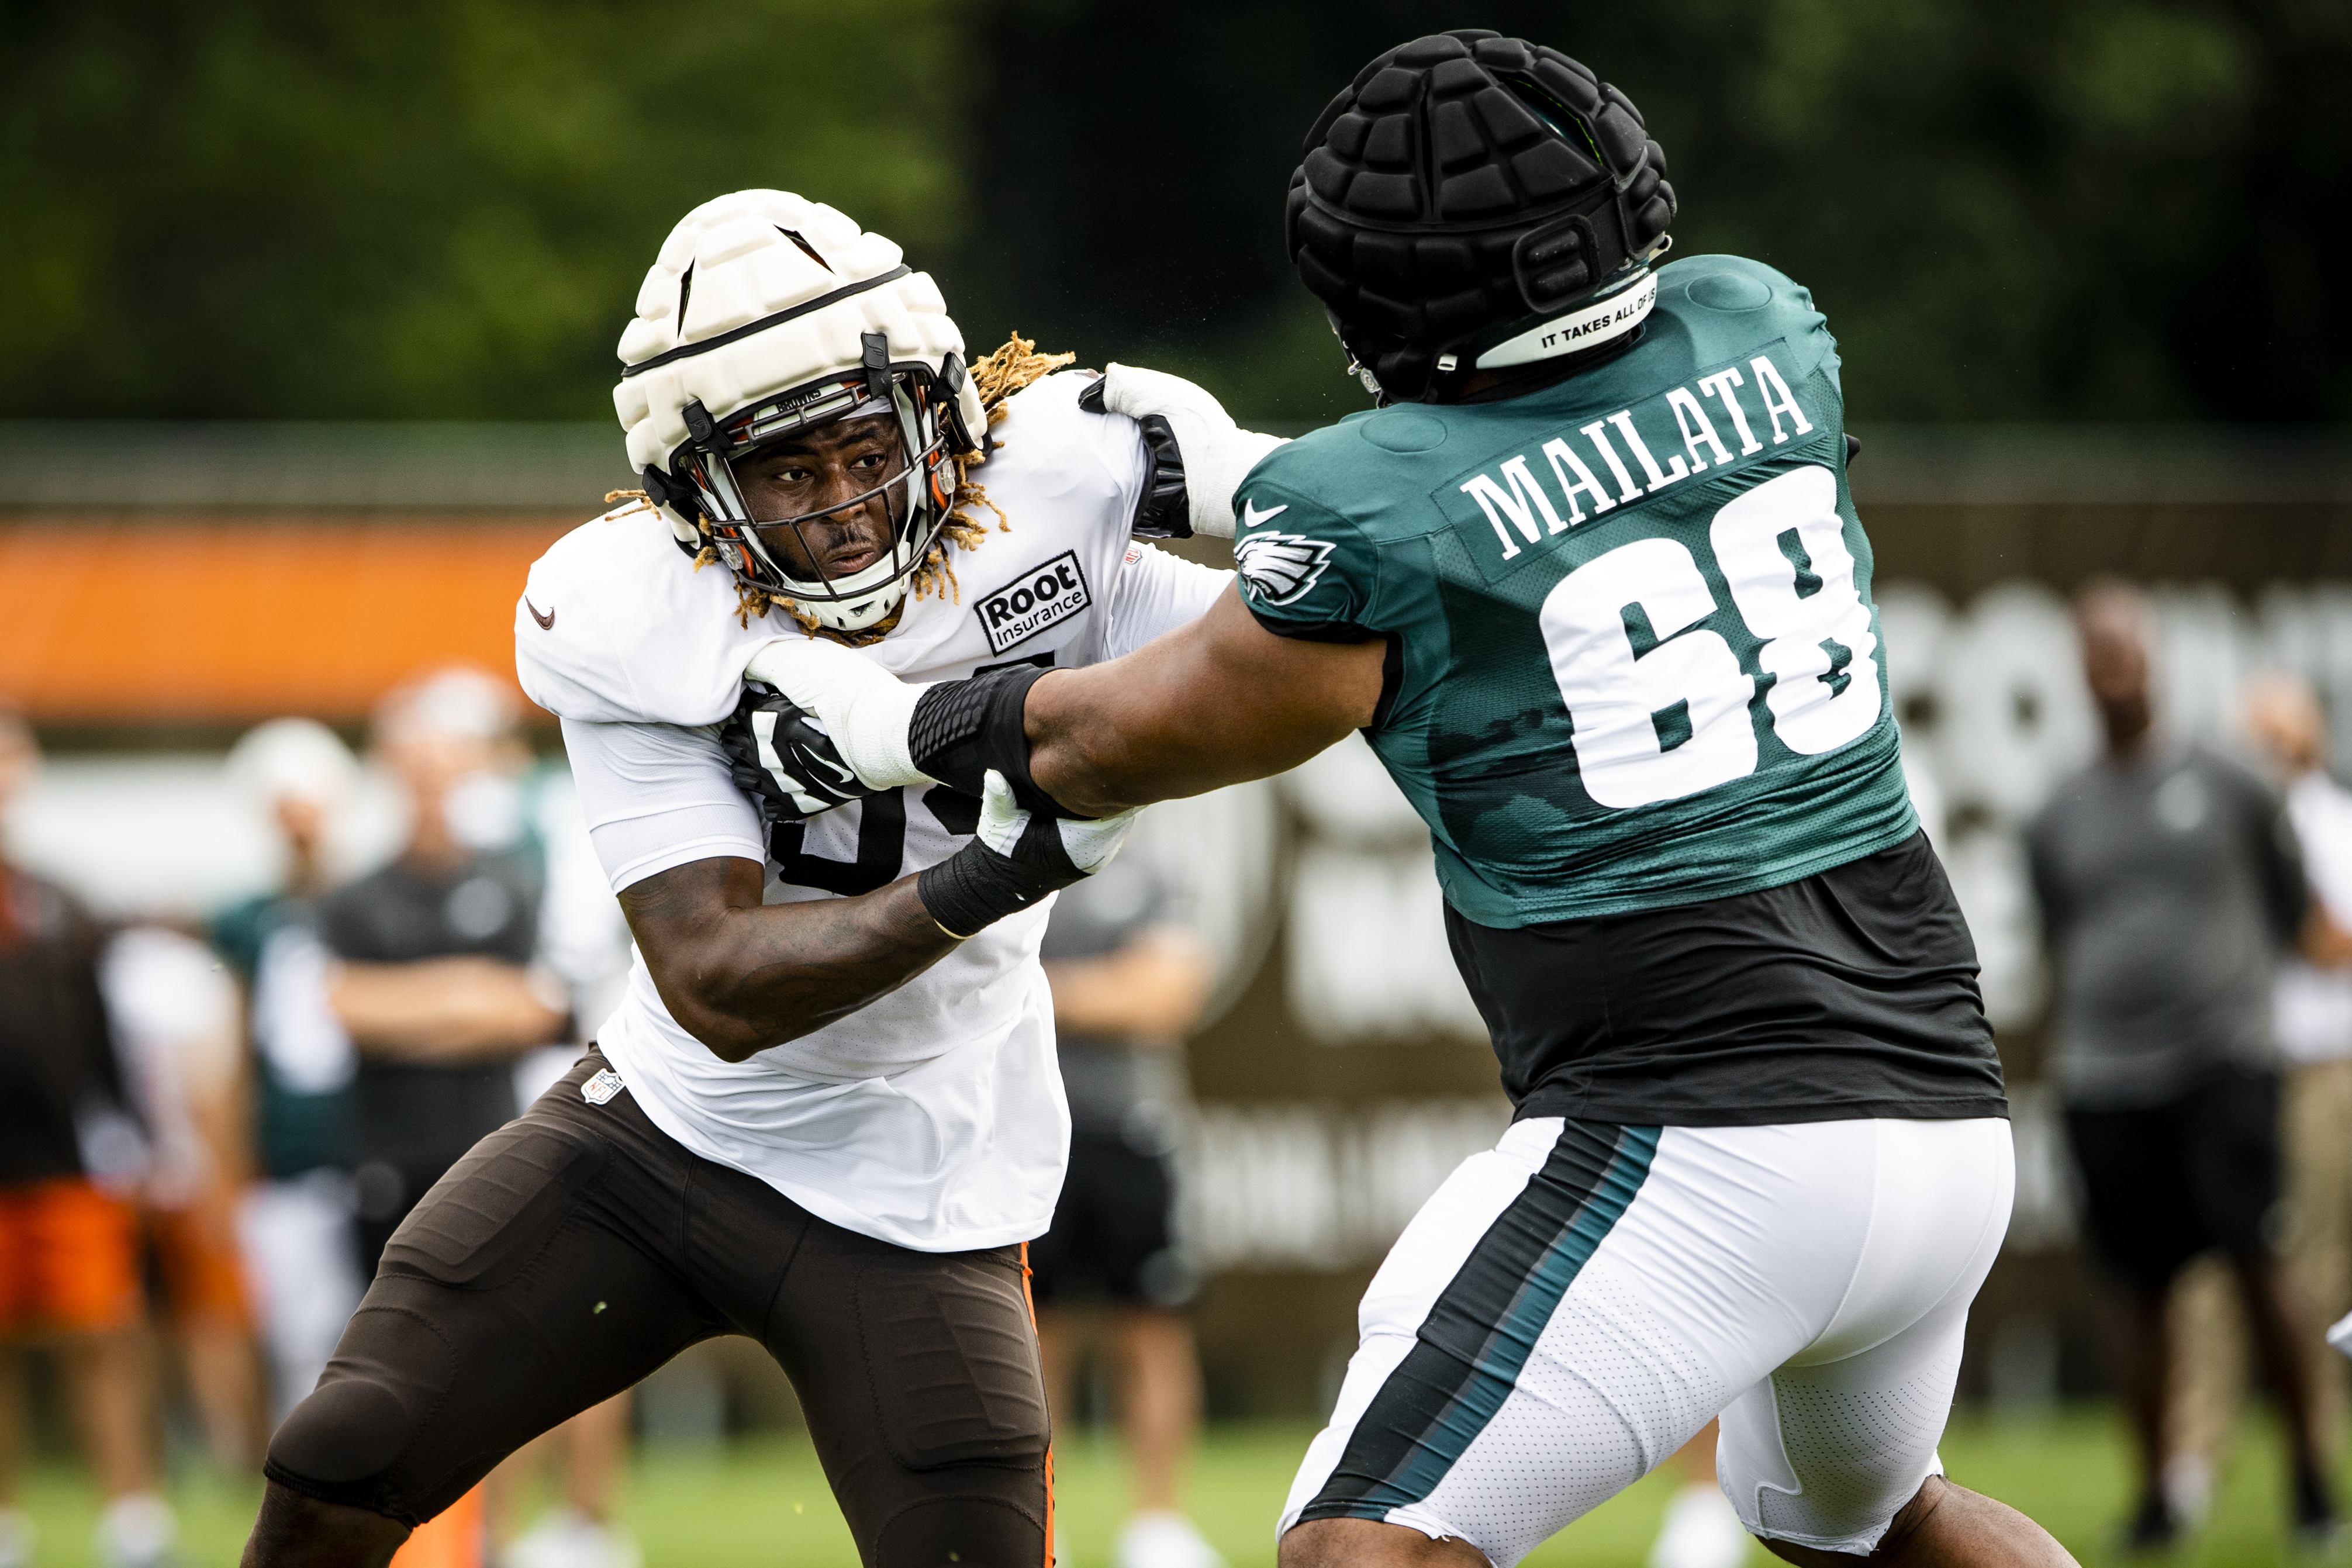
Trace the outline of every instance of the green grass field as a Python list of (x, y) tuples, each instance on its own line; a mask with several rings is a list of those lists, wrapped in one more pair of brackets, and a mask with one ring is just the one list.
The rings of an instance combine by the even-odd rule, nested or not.
[[(646, 1548), (648, 1568), (855, 1568), (855, 1552), (804, 1438), (749, 1439), (707, 1454), (644, 1453), (635, 1468), (625, 1513)], [(1954, 1479), (2011, 1501), (2042, 1521), (2086, 1563), (2111, 1562), (2110, 1535), (2126, 1505), (2126, 1468), (2120, 1431), (2105, 1410), (2086, 1406), (2037, 1420), (1958, 1416), (1941, 1450)], [(1271, 1568), (1270, 1525), (1310, 1429), (1298, 1424), (1227, 1425), (1213, 1430), (1195, 1469), (1192, 1508), (1234, 1568)], [(2267, 1429), (2249, 1427), (2227, 1467), (2210, 1521), (2177, 1560), (2183, 1568), (2254, 1568), (2288, 1560), (2281, 1526), (2284, 1493), (2277, 1444)], [(1124, 1468), (1117, 1448), (1081, 1434), (1057, 1455), (1063, 1542), (1068, 1568), (1105, 1568), (1124, 1508)], [(1639, 1568), (1672, 1483), (1655, 1475), (1565, 1531), (1527, 1561), (1533, 1568)], [(41, 1529), (44, 1568), (81, 1568), (98, 1501), (75, 1470), (47, 1465), (28, 1477), (25, 1500)], [(233, 1563), (254, 1506), (256, 1488), (192, 1481), (177, 1491), (192, 1561), (205, 1568)], [(2352, 1497), (2352, 1470), (2347, 1470), (2341, 1494)]]

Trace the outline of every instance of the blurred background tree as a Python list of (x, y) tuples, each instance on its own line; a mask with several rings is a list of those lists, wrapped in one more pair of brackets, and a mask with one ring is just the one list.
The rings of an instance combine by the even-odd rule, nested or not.
[(1324, 420), (1363, 402), (1280, 247), (1281, 197), (1304, 130), (1373, 53), (1430, 27), (1472, 20), (1560, 46), (1630, 92), (1667, 149), (1684, 206), (1677, 247), (1756, 255), (1811, 285), (1843, 342), (1852, 411), (1859, 419), (2191, 419), (2312, 424), (2352, 416), (2352, 305), (2341, 287), (2352, 142), (2352, 6), (2330, 0), (1731, 0), (1601, 9), (1489, 0), (1470, 18), (1395, 0), (1293, 8), (1215, 0), (1150, 8), (1096, 0), (422, 0), (386, 10), (275, 0), (67, 6), (16, 3), (0, 24), (0, 413), (17, 416), (605, 418), (614, 342), (660, 237), (692, 203), (739, 185), (778, 184), (828, 200), (898, 238), (940, 278), (976, 350), (1014, 326), (1051, 345), (1192, 372), (1256, 419)]
[(777, 185), (823, 195), (927, 257), (958, 234), (964, 208), (961, 16), (940, 0), (409, 0), (383, 7), (301, 0), (11, 5), (0, 41), (0, 291), (12, 318), (0, 341), (0, 407), (17, 416), (610, 419), (614, 344), (660, 240), (692, 205), (742, 185)]

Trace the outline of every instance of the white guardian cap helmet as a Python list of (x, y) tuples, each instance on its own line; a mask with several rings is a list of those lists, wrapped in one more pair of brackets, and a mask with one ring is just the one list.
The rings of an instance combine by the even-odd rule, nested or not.
[[(930, 277), (905, 266), (899, 247), (828, 206), (783, 191), (750, 190), (721, 196), (693, 209), (673, 230), (646, 277), (617, 352), (625, 368), (614, 395), (632, 465), (688, 554), (712, 550), (748, 592), (789, 600), (801, 615), (841, 632), (868, 629), (897, 609), (948, 521), (957, 488), (956, 458), (979, 455), (986, 428), (980, 395), (965, 368), (963, 341)], [(761, 447), (833, 419), (889, 415), (899, 435), (904, 471), (842, 504), (789, 518), (751, 517), (734, 465)], [(803, 526), (870, 503), (879, 496), (889, 510), (892, 542), (874, 562), (841, 576), (794, 577), (761, 539), (760, 527)]]

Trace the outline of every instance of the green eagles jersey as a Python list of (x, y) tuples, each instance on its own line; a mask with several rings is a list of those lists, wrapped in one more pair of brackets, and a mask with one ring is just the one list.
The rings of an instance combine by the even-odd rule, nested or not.
[(1734, 257), (1694, 257), (1665, 267), (1640, 342), (1615, 360), (1533, 394), (1490, 404), (1402, 405), (1356, 416), (1276, 449), (1242, 485), (1235, 555), (1245, 604), (1280, 635), (1330, 639), (1391, 638), (1391, 685), (1369, 738), (1430, 827), (1448, 901), (1468, 920), (1498, 929), (1679, 905), (1780, 886), (1904, 842), (1918, 830), (1902, 774), (1870, 584), (1873, 556), (1849, 493), (1836, 347), (1808, 292), (1769, 267)]
[(291, 1179), (315, 1168), (341, 1166), (349, 1163), (349, 1090), (304, 1092), (289, 1087), (262, 1045), (256, 1021), (268, 1004), (257, 996), (257, 983), (270, 940), (282, 931), (311, 925), (316, 912), (307, 900), (266, 893), (243, 901), (217, 916), (210, 934), (211, 943), (237, 975), (246, 991), (248, 1044), (252, 1047), (256, 1086), (256, 1138), (262, 1172), (272, 1179)]

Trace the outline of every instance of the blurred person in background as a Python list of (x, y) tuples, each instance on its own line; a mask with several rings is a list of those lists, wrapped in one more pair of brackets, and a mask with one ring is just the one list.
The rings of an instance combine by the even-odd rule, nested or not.
[(428, 672), (386, 696), (372, 721), (372, 751), (400, 787), (409, 812), (406, 843), (393, 862), (331, 892), (320, 905), (320, 930), (334, 963), (326, 976), (326, 995), (357, 1055), (350, 1114), (360, 1265), (371, 1274), (387, 1239), (423, 1194), (476, 1142), (515, 1115), (515, 1061), (560, 1037), (567, 1017), (564, 989), (552, 975), (533, 970), (541, 893), (541, 869), (524, 846), (514, 699), (499, 681), (467, 667)]
[(240, 739), (226, 759), (231, 784), (268, 821), (280, 844), (284, 865), (277, 888), (229, 908), (214, 922), (211, 942), (244, 987), (251, 1066), (253, 1159), (257, 1174), (241, 1206), (240, 1228), (268, 1363), (272, 1427), (314, 1385), (365, 1285), (355, 1251), (349, 1149), (349, 1087), (357, 1064), (350, 1039), (325, 997), (330, 956), (318, 932), (318, 904), (331, 888), (330, 848), (334, 828), (357, 787), (358, 765), (334, 731), (309, 718), (268, 721)]
[(1717, 1454), (1720, 1422), (1711, 1421), (1661, 1466), (1673, 1477), (1676, 1488), (1646, 1559), (1648, 1568), (1736, 1568), (1747, 1558), (1750, 1539), (1717, 1480)]
[[(157, 1489), (152, 1363), (141, 1328), (138, 1225), (131, 1196), (146, 1154), (115, 1050), (99, 974), (103, 933), (59, 888), (0, 860), (0, 1568), (20, 1568), (32, 1561), (32, 1521), (14, 1504), (26, 1430), (21, 1346), (38, 1342), (58, 1356), (68, 1405), (106, 1505), (98, 1524), (95, 1557), (108, 1568), (174, 1562), (175, 1518)], [(0, 707), (0, 813), (26, 792), (39, 768), (38, 747), (21, 712)]]
[[(2326, 773), (2327, 724), (2316, 694), (2300, 677), (2270, 672), (2250, 683), (2245, 695), (2245, 726), (2258, 753), (2282, 786), (2313, 897), (2299, 947), (2279, 968), (2273, 993), (2275, 1037), (2285, 1062), (2282, 1131), (2291, 1258), (2316, 1321), (2331, 1322), (2352, 1309), (2352, 795)], [(2333, 1453), (2345, 1408), (2345, 1366), (2336, 1357), (2320, 1357), (2315, 1417), (2324, 1460)]]
[[(320, 906), (332, 888), (332, 842), (357, 785), (358, 764), (332, 730), (305, 718), (270, 720), (241, 739), (228, 758), (230, 777), (279, 833), (285, 864), (279, 889), (242, 902), (218, 919), (213, 940), (247, 985), (258, 1160), (264, 1174), (244, 1204), (247, 1256), (264, 1297), (263, 1326), (271, 1361), (274, 1424), (314, 1386), (365, 1287), (354, 1234), (349, 1099), (358, 1055), (328, 991), (334, 959), (319, 932)], [(545, 866), (536, 941), (539, 958), (567, 988), (575, 1036), (525, 1051), (509, 1068), (512, 1102), (526, 1103), (563, 1073), (615, 1002), (631, 958), (628, 932), (597, 865), (567, 776), (541, 787), (533, 816)], [(542, 1446), (563, 1458), (565, 1502), (509, 1544), (504, 1560), (519, 1568), (590, 1568), (634, 1562), (634, 1549), (609, 1526), (610, 1505), (627, 1448), (628, 1397), (625, 1394), (582, 1414)], [(535, 1453), (489, 1497), (491, 1538), (506, 1538)], [(495, 838), (514, 826), (496, 791), (474, 830)]]
[(107, 945), (99, 969), (102, 991), (146, 1130), (151, 1153), (142, 1190), (145, 1235), (163, 1293), (158, 1303), (215, 1469), (226, 1476), (244, 1476), (257, 1471), (262, 1437), (262, 1393), (238, 1233), (238, 1209), (251, 1165), (236, 985), (204, 942), (160, 924), (135, 924), (117, 933)]
[[(628, 960), (627, 931), (577, 821), (532, 824), (518, 775), (526, 758), (512, 733), (515, 700), (502, 683), (468, 668), (430, 671), (388, 697), (377, 712), (372, 745), (410, 805), (409, 841), (394, 862), (330, 894), (320, 908), (320, 928), (333, 960), (325, 994), (356, 1051), (352, 1137), (360, 1263), (368, 1273), (407, 1211), (457, 1159), (569, 1068), (585, 1042), (576, 1027), (591, 1006), (609, 1012)], [(638, 1551), (610, 1520), (626, 1446), (629, 1403), (625, 1394), (583, 1413), (548, 1438), (565, 1464), (564, 1502), (506, 1545), (501, 1559), (520, 1568), (629, 1568)], [(489, 1538), (505, 1537), (531, 1460), (484, 1489)], [(471, 1531), (463, 1517), (444, 1528)]]
[(2033, 886), (2059, 982), (2057, 1078), (2084, 1191), (2088, 1238), (2123, 1296), (2114, 1357), (2137, 1444), (2141, 1496), (2125, 1540), (2136, 1551), (2165, 1548), (2179, 1534), (2179, 1515), (2165, 1487), (2169, 1287), (2188, 1261), (2217, 1249), (2228, 1258), (2290, 1443), (2293, 1526), (2307, 1546), (2330, 1542), (2337, 1521), (2315, 1440), (2309, 1388), (2316, 1336), (2273, 1243), (2279, 1193), (2279, 1083), (2270, 1011), (2274, 964), (2301, 931), (2307, 895), (2291, 827), (2278, 800), (2251, 770), (2164, 734), (2153, 721), (2153, 610), (2143, 594), (2116, 581), (2089, 585), (2074, 605), (2084, 674), (2105, 732), (2105, 755), (2059, 787), (2026, 831)]
[(1165, 881), (1142, 857), (1128, 857), (1061, 893), (1040, 949), (1053, 993), (1057, 1053), (1073, 1125), (1069, 1164), (1050, 1229), (1029, 1247), (1048, 1396), (1057, 1429), (1074, 1425), (1072, 1303), (1096, 1292), (1110, 1302), (1112, 1397), (1134, 1466), (1133, 1510), (1117, 1542), (1118, 1568), (1215, 1568), (1223, 1561), (1179, 1507), (1181, 1472), (1198, 1436), (1201, 1394), (1197, 1352), (1187, 1309), (1199, 1283), (1173, 1233), (1177, 1153), (1190, 1106), (1181, 1047), (1204, 1006), (1212, 976), (1206, 950), (1194, 931), (1175, 919)]

